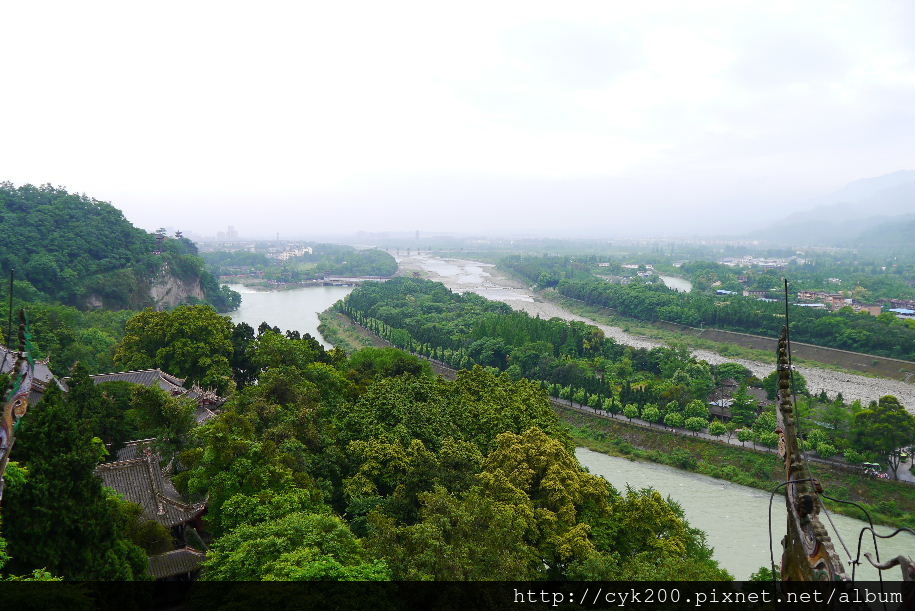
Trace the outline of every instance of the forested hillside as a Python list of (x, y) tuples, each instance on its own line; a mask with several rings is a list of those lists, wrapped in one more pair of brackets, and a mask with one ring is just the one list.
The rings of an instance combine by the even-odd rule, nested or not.
[(235, 294), (220, 289), (214, 277), (206, 271), (193, 243), (180, 237), (157, 240), (156, 236), (135, 227), (111, 204), (49, 185), (16, 187), (9, 182), (0, 184), (0, 271), (5, 278), (13, 268), (17, 276), (16, 296), (26, 302), (57, 302), (83, 309), (90, 306), (111, 309), (137, 309), (155, 304), (151, 291), (155, 284), (184, 283), (199, 289), (199, 296), (222, 312), (237, 306)]
[[(679, 507), (651, 489), (621, 491), (582, 469), (540, 385), (476, 367), (450, 382), (433, 376), (427, 363), (395, 349), (367, 349), (348, 356), (339, 350), (325, 351), (314, 339), (262, 325), (257, 332), (245, 323), (235, 325), (204, 306), (187, 306), (168, 312), (136, 316), (117, 352), (120, 362), (168, 366), (174, 373), (235, 391), (218, 417), (194, 427), (193, 405), (155, 389), (92, 385), (83, 372), (75, 372), (70, 394), (51, 393), (23, 421), (12, 456), (26, 468), (13, 468), (4, 502), (3, 536), (9, 545), (0, 540), (0, 568), (24, 575), (40, 567), (68, 579), (144, 579), (143, 553), (161, 553), (154, 532), (127, 505), (108, 495), (90, 472), (105, 453), (94, 436), (116, 448), (126, 439), (157, 436), (163, 464), (178, 465), (174, 484), (192, 501), (207, 500), (205, 523), (209, 549), (201, 578), (208, 580), (404, 580), (729, 579), (712, 557), (703, 534), (688, 525)], [(179, 352), (172, 337), (184, 333)]]

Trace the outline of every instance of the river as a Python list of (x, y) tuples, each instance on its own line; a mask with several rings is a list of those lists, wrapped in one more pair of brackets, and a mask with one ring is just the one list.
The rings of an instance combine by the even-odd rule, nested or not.
[[(576, 320), (597, 326), (607, 336), (620, 343), (639, 348), (650, 348), (663, 345), (661, 341), (631, 334), (618, 327), (599, 323), (571, 312), (559, 305), (540, 298), (526, 285), (504, 275), (492, 264), (460, 259), (449, 259), (423, 254), (397, 258), (402, 273), (416, 272), (425, 277), (442, 283), (456, 292), (474, 292), (491, 299), (504, 302), (514, 308), (542, 318), (558, 317), (567, 320)], [(841, 392), (846, 401), (858, 399), (865, 403), (885, 395), (895, 395), (909, 411), (915, 412), (915, 384), (884, 378), (876, 378), (803, 365), (796, 368), (806, 377), (810, 389), (828, 389), (830, 394)], [(774, 363), (727, 357), (709, 350), (693, 350), (695, 356), (714, 365), (726, 362), (735, 362), (747, 367), (754, 375), (763, 378), (774, 370)], [(669, 280), (689, 283), (681, 278), (665, 277)]]
[[(584, 448), (576, 448), (576, 455), (581, 463), (594, 474), (602, 476), (619, 490), (624, 491), (627, 484), (635, 488), (652, 487), (680, 504), (690, 525), (704, 531), (717, 561), (737, 579), (745, 579), (760, 568), (770, 564), (768, 522), (769, 493), (756, 489), (654, 463), (640, 462), (607, 455)], [(842, 515), (830, 514), (852, 556), (856, 555), (858, 534), (867, 523)], [(786, 521), (784, 497), (776, 496), (772, 504), (773, 546), (777, 565), (781, 554), (781, 538), (784, 534)], [(915, 545), (915, 537), (903, 533), (895, 538), (881, 541), (879, 547), (881, 559), (885, 560), (900, 554), (911, 555)], [(862, 556), (862, 565), (857, 568), (856, 579), (877, 580), (877, 572)], [(821, 519), (832, 537), (835, 549), (840, 558), (845, 558), (845, 552), (825, 517), (821, 515)], [(901, 580), (901, 570), (893, 569), (884, 573), (884, 580)], [(873, 543), (866, 538), (861, 549), (873, 553)], [(887, 534), (895, 529), (877, 526), (877, 532)]]
[[(705, 531), (719, 563), (740, 580), (769, 563), (768, 540), (768, 494), (762, 491), (652, 463), (631, 461), (580, 448), (575, 452), (581, 462), (593, 473), (603, 476), (618, 489), (624, 489), (628, 483), (635, 487), (651, 486), (681, 504), (690, 524)], [(234, 322), (244, 321), (256, 328), (263, 320), (279, 327), (311, 334), (329, 348), (317, 330), (317, 314), (348, 294), (352, 287), (310, 287), (278, 291), (256, 291), (241, 285), (229, 285), (242, 294), (242, 306), (230, 315)], [(441, 277), (447, 274), (453, 289), (471, 290), (522, 309), (551, 305), (536, 301), (525, 287), (492, 275), (492, 266), (480, 263), (435, 260), (428, 263)], [(853, 555), (859, 530), (865, 523), (843, 516), (833, 516)], [(773, 525), (777, 561), (785, 522), (784, 500), (778, 496), (773, 504)], [(880, 544), (881, 557), (887, 558), (903, 552), (910, 554), (915, 545), (912, 540), (897, 538)], [(873, 569), (861, 568), (866, 577), (875, 578)], [(900, 572), (893, 569), (886, 578), (899, 579)], [(844, 553), (837, 541), (837, 552)]]
[(243, 285), (231, 284), (230, 288), (240, 293), (242, 297), (241, 307), (229, 314), (234, 323), (245, 322), (256, 329), (264, 321), (283, 330), (293, 330), (312, 335), (327, 348), (333, 347), (318, 333), (319, 320), (317, 315), (351, 292), (354, 287), (338, 286), (314, 286), (283, 290), (267, 291), (258, 291)]

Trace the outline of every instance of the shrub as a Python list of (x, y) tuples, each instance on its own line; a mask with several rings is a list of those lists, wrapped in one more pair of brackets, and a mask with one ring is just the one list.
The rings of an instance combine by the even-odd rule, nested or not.
[(683, 427), (684, 423), (684, 419), (682, 415), (676, 412), (672, 412), (667, 414), (664, 418), (664, 424), (670, 427), (675, 428), (679, 428)]
[(691, 452), (681, 448), (679, 448), (672, 451), (669, 456), (672, 465), (682, 469), (693, 471), (698, 467), (698, 461)]
[(865, 457), (859, 452), (853, 449), (847, 449), (844, 453), (844, 457), (846, 461), (852, 464), (859, 464), (865, 461)]
[(757, 438), (758, 443), (767, 447), (773, 448), (778, 445), (779, 437), (778, 433), (772, 432), (763, 432), (758, 435)]
[(712, 421), (709, 426), (709, 433), (715, 437), (719, 437), (727, 432), (727, 428), (725, 424), (718, 420)]
[(835, 455), (837, 452), (836, 448), (831, 444), (823, 442), (816, 446), (816, 450), (818, 455), (824, 458), (828, 458)]
[(697, 433), (703, 430), (708, 426), (708, 422), (705, 418), (699, 417), (691, 417), (686, 419), (685, 424), (686, 428), (692, 432)]

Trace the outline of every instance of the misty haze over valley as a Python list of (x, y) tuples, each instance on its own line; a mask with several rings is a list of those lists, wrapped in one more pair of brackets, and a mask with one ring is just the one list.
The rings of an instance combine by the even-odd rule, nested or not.
[[(155, 2), (15, 2), (3, 8), (4, 93), (0, 98), (0, 594), (4, 609), (46, 598), (3, 586), (8, 581), (63, 581), (56, 593), (74, 609), (178, 607), (277, 608), (504, 608), (509, 582), (567, 584), (670, 582), (661, 591), (701, 598), (685, 582), (740, 595), (783, 592), (799, 582), (825, 581), (833, 593), (880, 578), (880, 592), (901, 595), (900, 580), (915, 580), (911, 535), (915, 520), (915, 4), (909, 0), (717, 0), (433, 2)], [(310, 581), (306, 588), (269, 591), (249, 586), (106, 589), (105, 581)], [(555, 590), (553, 607), (590, 603), (584, 596)], [(498, 581), (494, 590), (456, 582)], [(383, 588), (330, 582), (391, 582)]]
[[(474, 235), (605, 238), (752, 235), (798, 210), (843, 203), (874, 210), (874, 217), (915, 213), (910, 174), (915, 165), (915, 72), (910, 25), (915, 19), (912, 3), (735, 3), (715, 0), (697, 3), (659, 1), (635, 4), (584, 2), (571, 7), (537, 2), (471, 3), (449, 8), (416, 2), (350, 7), (310, 4), (244, 12), (205, 2), (190, 8), (167, 4), (135, 20), (98, 2), (82, 8), (59, 2), (50, 14), (25, 4), (10, 8), (5, 18), (18, 27), (0, 42), (6, 57), (18, 57), (7, 77), (29, 95), (5, 96), (0, 103), (4, 125), (0, 178), (16, 183), (53, 184), (115, 203), (133, 223), (150, 231), (166, 225), (203, 238), (232, 224), (247, 238), (292, 238), (393, 231)], [(903, 192), (865, 180), (887, 175)]]

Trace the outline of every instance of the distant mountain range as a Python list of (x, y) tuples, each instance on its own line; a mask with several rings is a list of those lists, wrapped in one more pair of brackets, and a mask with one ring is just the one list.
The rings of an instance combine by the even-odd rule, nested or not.
[(890, 251), (903, 248), (915, 251), (915, 171), (905, 170), (877, 177), (854, 181), (838, 191), (809, 201), (808, 208), (792, 214), (761, 230), (755, 231), (748, 237), (778, 244), (789, 244), (793, 246), (831, 246)]

